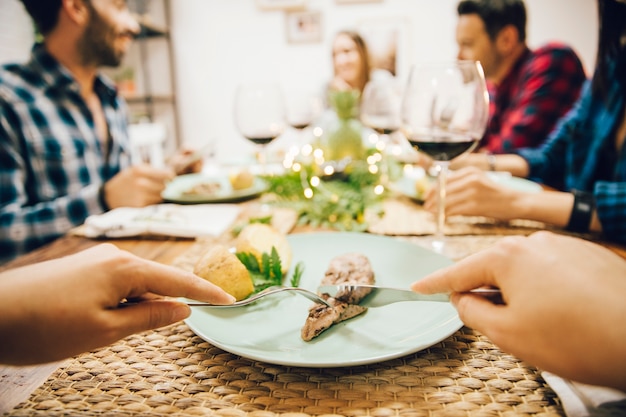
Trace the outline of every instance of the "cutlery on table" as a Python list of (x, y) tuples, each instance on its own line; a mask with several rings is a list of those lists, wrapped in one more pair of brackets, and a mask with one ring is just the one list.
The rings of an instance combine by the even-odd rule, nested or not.
[(230, 308), (244, 306), (252, 303), (267, 296), (285, 292), (292, 292), (303, 296), (317, 303), (323, 304), (327, 306), (331, 305), (319, 295), (311, 291), (298, 287), (271, 287), (252, 296), (229, 305), (217, 305), (208, 303), (190, 302), (186, 304), (193, 307), (198, 306), (217, 308)]
[[(236, 302), (232, 304), (222, 305), (192, 301), (187, 302), (187, 306), (194, 307), (227, 308), (234, 308), (248, 305), (264, 297), (285, 292), (290, 292), (301, 295), (317, 303), (326, 305), (327, 307), (331, 305), (319, 295), (311, 291), (298, 287), (292, 287), (272, 286), (250, 297)], [(119, 303), (118, 307), (123, 307), (138, 304), (141, 302), (127, 301), (126, 300)]]
[[(323, 294), (327, 294), (332, 297), (341, 296), (342, 293), (357, 292), (368, 293), (358, 304), (364, 307), (379, 307), (399, 302), (410, 301), (424, 301), (449, 302), (449, 294), (444, 293), (430, 294), (420, 294), (408, 289), (394, 288), (371, 285), (358, 285), (343, 284), (339, 285), (326, 285), (318, 287), (318, 293)], [(490, 299), (496, 303), (502, 303), (500, 290), (495, 288), (480, 288), (470, 291), (470, 293), (480, 295)]]

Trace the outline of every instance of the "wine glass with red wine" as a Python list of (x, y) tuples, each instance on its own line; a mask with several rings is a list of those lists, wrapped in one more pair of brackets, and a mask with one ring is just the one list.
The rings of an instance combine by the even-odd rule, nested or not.
[(438, 204), (436, 220), (436, 230), (432, 248), (439, 252), (445, 252), (445, 238), (443, 229), (445, 224), (445, 212), (446, 178), (450, 161), (474, 148), (482, 137), (486, 128), (488, 117), (488, 95), (482, 66), (476, 61), (452, 61), (444, 63), (418, 64), (411, 69), (402, 104), (402, 128), (406, 137), (413, 148), (431, 157), (438, 173)]
[(289, 125), (300, 132), (310, 126), (321, 114), (323, 109), (323, 104), (321, 96), (318, 91), (302, 88), (290, 88), (288, 92), (286, 101), (288, 105), (287, 112), (287, 117)]
[(283, 94), (278, 83), (252, 83), (239, 85), (236, 92), (234, 109), (236, 126), (242, 135), (247, 139), (260, 147), (259, 158), (262, 173), (267, 175), (267, 163), (266, 146), (283, 133), (287, 125), (285, 104)]

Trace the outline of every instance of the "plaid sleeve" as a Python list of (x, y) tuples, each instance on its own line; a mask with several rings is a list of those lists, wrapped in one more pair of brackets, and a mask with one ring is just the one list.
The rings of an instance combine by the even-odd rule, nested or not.
[(603, 234), (610, 240), (624, 244), (626, 241), (626, 183), (622, 182), (599, 182), (595, 184), (594, 195), (598, 217), (602, 226)]
[(586, 78), (581, 62), (573, 51), (566, 47), (545, 47), (535, 51), (535, 56), (527, 65), (512, 97), (507, 112), (503, 115), (499, 132), (494, 132), (490, 138), (488, 149), (494, 153), (510, 153), (515, 149), (538, 146), (546, 139), (556, 123), (571, 107), (578, 97), (580, 89)]
[[(526, 160), (529, 168), (528, 178), (541, 183), (548, 185), (557, 189), (563, 189), (566, 181), (566, 159), (568, 152), (568, 141), (571, 129), (571, 117), (564, 117), (559, 123), (553, 132), (541, 147), (537, 148), (524, 148), (516, 150), (513, 153), (517, 154)], [(570, 113), (574, 115), (574, 109)]]
[(98, 201), (98, 184), (87, 185), (74, 194), (35, 203), (39, 189), (54, 189), (53, 178), (33, 178), (31, 167), (33, 163), (43, 163), (39, 161), (26, 160), (22, 155), (27, 155), (24, 142), (13, 128), (20, 125), (20, 121), (8, 110), (8, 106), (0, 106), (0, 263), (11, 259), (51, 241), (68, 232), (72, 227), (82, 224), (89, 213), (104, 211)]

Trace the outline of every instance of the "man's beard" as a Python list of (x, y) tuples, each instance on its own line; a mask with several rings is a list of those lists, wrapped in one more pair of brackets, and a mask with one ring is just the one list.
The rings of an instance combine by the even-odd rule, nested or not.
[(114, 45), (114, 41), (117, 35), (115, 29), (104, 20), (92, 6), (88, 6), (90, 9), (90, 21), (82, 37), (79, 42), (79, 49), (83, 60), (83, 64), (88, 65), (118, 67), (123, 59), (123, 53), (115, 50)]

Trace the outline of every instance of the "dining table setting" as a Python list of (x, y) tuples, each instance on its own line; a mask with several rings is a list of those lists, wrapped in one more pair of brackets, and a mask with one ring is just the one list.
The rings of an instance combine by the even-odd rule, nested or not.
[[(312, 301), (296, 291), (283, 291), (235, 308), (192, 307), (192, 315), (180, 323), (126, 337), (107, 346), (58, 362), (26, 367), (0, 366), (0, 415), (7, 417), (38, 416), (218, 416), (229, 417), (386, 416), (463, 416), (548, 416), (624, 415), (626, 404), (623, 394), (571, 382), (540, 370), (503, 351), (482, 334), (464, 325), (448, 298), (398, 302), (370, 307), (310, 338), (303, 337)], [(141, 208), (120, 208), (88, 217), (85, 223), (55, 241), (1, 266), (3, 270), (68, 255), (106, 241), (141, 257), (193, 272), (204, 255), (215, 246), (235, 247), (240, 233), (254, 223), (264, 223), (285, 237), (291, 254), (283, 284), (317, 293), (330, 263), (340, 256), (363, 256), (370, 262), (373, 285), (403, 290), (425, 275), (488, 248), (508, 236), (525, 236), (541, 230), (570, 233), (540, 222), (521, 220), (500, 221), (485, 217), (446, 216), (443, 203), (434, 214), (424, 209), (423, 203), (429, 188), (444, 189), (449, 160), (472, 150), (485, 129), (487, 94), (476, 67), (455, 75), (464, 81), (459, 89), (470, 98), (450, 100), (454, 79), (425, 84), (449, 86), (425, 102), (418, 94), (405, 101), (416, 117), (403, 121), (404, 139), (397, 139), (399, 125), (376, 125), (381, 120), (374, 110), (363, 144), (341, 142), (299, 120), (297, 145), (289, 147), (275, 163), (268, 159), (268, 144), (281, 135), (288, 124), (273, 120), (282, 113), (274, 85), (246, 86), (237, 90), (236, 121), (243, 137), (259, 145), (259, 165), (205, 167), (203, 172), (179, 176), (167, 184), (160, 204)], [(521, 192), (540, 193), (545, 186), (504, 173), (489, 172), (492, 181)], [(330, 124), (345, 134), (354, 124), (345, 106), (355, 101), (355, 96), (338, 94), (332, 98), (345, 118), (335, 117)], [(399, 158), (407, 147), (426, 151), (435, 161), (434, 171)], [(626, 257), (626, 248), (603, 241), (599, 234), (577, 235), (601, 243)], [(421, 124), (433, 122), (437, 113), (437, 135), (424, 135)], [(459, 136), (438, 136), (441, 130), (452, 130), (456, 122), (464, 126)], [(432, 73), (448, 77), (452, 72), (447, 68)], [(428, 113), (428, 121), (416, 116)]]
[[(113, 415), (146, 416), (319, 416), (323, 415), (436, 416), (483, 416), (500, 415), (565, 416), (561, 398), (546, 381), (553, 377), (500, 350), (486, 337), (462, 324), (450, 302), (402, 302), (370, 309), (363, 315), (335, 326), (314, 340), (305, 342), (299, 334), (312, 301), (298, 295), (284, 294), (265, 298), (245, 307), (223, 310), (194, 306), (192, 315), (183, 322), (128, 337), (108, 346), (56, 363), (25, 367), (0, 367), (0, 409), (4, 416), (104, 416)], [(245, 194), (227, 190), (230, 196), (189, 197), (195, 201), (181, 201), (180, 183), (165, 192), (165, 203), (130, 213), (108, 213), (89, 220), (52, 244), (16, 259), (3, 268), (13, 267), (69, 254), (105, 241), (143, 257), (190, 270), (213, 244), (233, 245), (241, 228), (261, 218), (286, 235), (293, 251), (293, 262), (305, 265), (299, 286), (315, 292), (332, 257), (351, 251), (367, 255), (375, 272), (377, 286), (404, 288), (425, 274), (488, 247), (507, 236), (522, 235), (553, 228), (541, 223), (519, 220), (501, 223), (487, 218), (456, 216), (447, 219), (445, 232), (448, 245), (457, 251), (453, 258), (433, 252), (431, 245), (435, 228), (433, 215), (423, 210), (416, 186), (427, 174), (422, 168), (405, 166), (373, 206), (358, 214), (362, 228), (338, 230), (329, 223), (306, 221), (299, 201), (279, 199), (271, 190), (277, 183), (285, 186), (289, 171), (281, 176), (257, 175)], [(508, 186), (532, 192), (542, 191), (537, 183), (502, 175), (497, 180)], [(194, 237), (190, 224), (199, 232)], [(623, 248), (613, 247), (624, 256)]]

